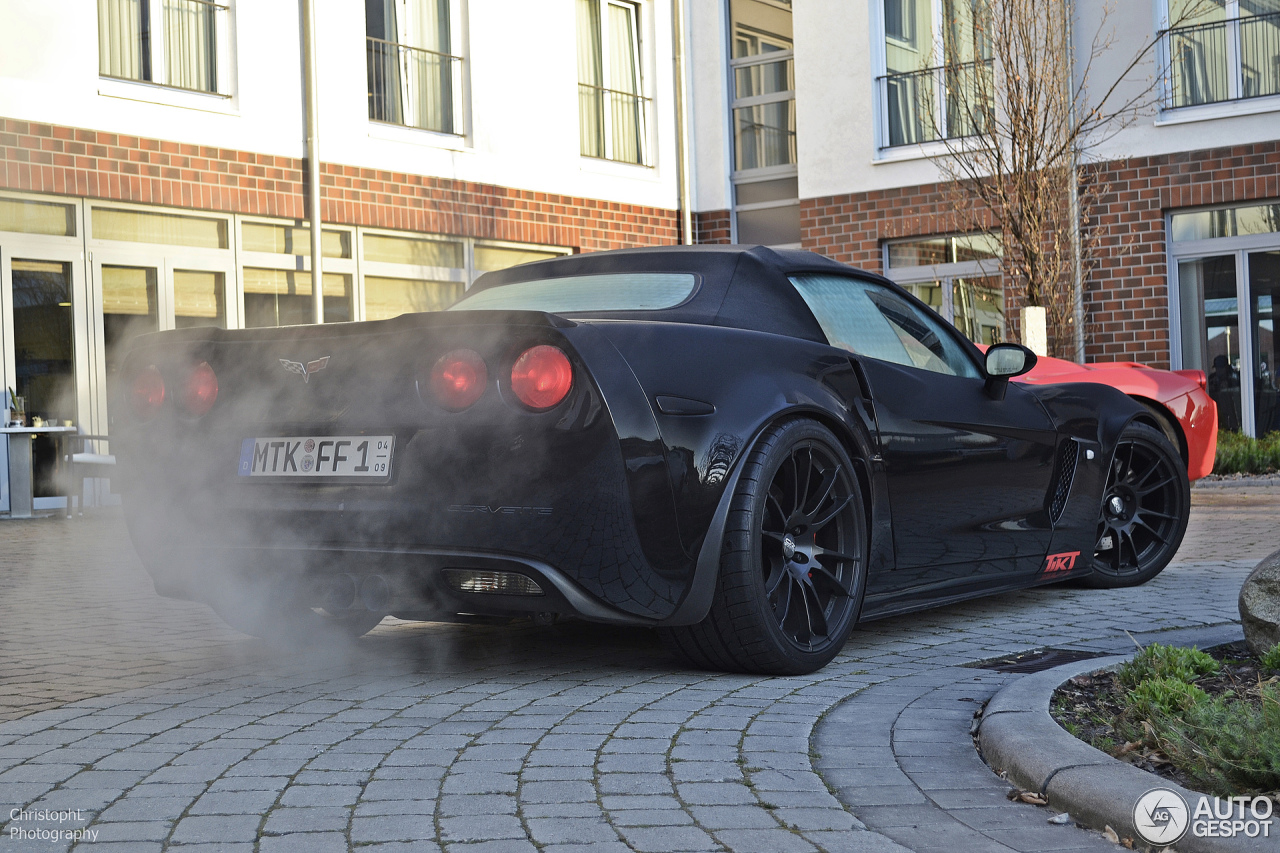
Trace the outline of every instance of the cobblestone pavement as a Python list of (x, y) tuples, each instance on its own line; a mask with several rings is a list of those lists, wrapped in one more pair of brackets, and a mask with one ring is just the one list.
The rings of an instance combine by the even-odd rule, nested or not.
[[(83, 522), (4, 522), (0, 575), (0, 756), (0, 850), (207, 851), (450, 850), (826, 851), (1116, 849), (1091, 832), (1046, 824), (1043, 810), (1006, 803), (1003, 784), (982, 765), (967, 734), (973, 713), (1010, 675), (962, 665), (1043, 646), (1113, 649), (1129, 642), (1122, 632), (1232, 633), (1239, 584), (1252, 566), (1275, 547), (1280, 487), (1227, 485), (1195, 489), (1192, 527), (1178, 562), (1143, 588), (1106, 592), (1059, 586), (1000, 596), (867, 625), (832, 665), (809, 677), (760, 678), (689, 671), (674, 663), (648, 632), (573, 623), (548, 627), (387, 623), (351, 646), (285, 654), (227, 630), (202, 606), (158, 599), (129, 549), (118, 514), (106, 510)], [(83, 840), (18, 840), (14, 830), (83, 830)], [(13, 808), (75, 812), (62, 821), (10, 814)]]

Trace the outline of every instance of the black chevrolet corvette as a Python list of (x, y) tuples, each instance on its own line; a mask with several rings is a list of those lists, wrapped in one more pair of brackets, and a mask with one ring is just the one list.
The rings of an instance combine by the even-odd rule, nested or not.
[(1035, 364), (1032, 352), (1014, 344), (995, 345), (984, 355), (927, 307), (888, 281), (806, 252), (737, 247), (687, 247), (588, 253), (485, 274), (450, 310), (373, 322), (247, 330), (187, 329), (140, 337), (127, 358), (112, 410), (126, 514), (133, 540), (161, 595), (205, 600), (231, 624), (256, 635), (325, 629), (359, 636), (387, 615), (431, 621), (465, 615), (582, 619), (657, 628), (673, 649), (702, 667), (769, 673), (809, 672), (828, 663), (861, 621), (996, 592), (1076, 578), (1101, 588), (1143, 583), (1174, 556), (1188, 521), (1189, 495), (1183, 462), (1146, 411), (1119, 391), (1095, 384), (1028, 386), (1008, 382)]

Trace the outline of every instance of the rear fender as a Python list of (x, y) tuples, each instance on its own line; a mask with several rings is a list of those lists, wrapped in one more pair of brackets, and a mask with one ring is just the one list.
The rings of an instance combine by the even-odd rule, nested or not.
[[(684, 552), (697, 555), (692, 587), (676, 611), (663, 624), (692, 624), (705, 616), (713, 594), (725, 521), (745, 457), (764, 429), (787, 417), (807, 416), (826, 424), (842, 442), (852, 458), (861, 462), (858, 476), (867, 496), (873, 542), (889, 542), (892, 537), (875, 535), (890, 526), (875, 510), (888, 504), (874, 499), (883, 478), (872, 461), (878, 459), (873, 417), (858, 390), (858, 381), (848, 354), (830, 347), (766, 334), (723, 328), (651, 323), (645, 324), (617, 323), (597, 326), (627, 362), (645, 395), (664, 447)], [(893, 559), (878, 543), (873, 549), (873, 563)]]

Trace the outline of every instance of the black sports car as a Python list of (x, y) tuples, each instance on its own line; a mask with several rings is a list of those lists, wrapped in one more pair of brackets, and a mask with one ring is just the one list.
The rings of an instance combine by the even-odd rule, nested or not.
[(1027, 386), (1007, 382), (1035, 364), (1035, 354), (1015, 344), (998, 344), (984, 355), (927, 307), (887, 280), (805, 252), (738, 247), (688, 247), (589, 253), (485, 274), (450, 310), (373, 322), (247, 330), (187, 329), (140, 337), (128, 357), (112, 411), (128, 527), (160, 594), (206, 601), (230, 623), (256, 635), (319, 626), (359, 636), (386, 615), (430, 621), (464, 614), (584, 619), (656, 627), (679, 654), (703, 667), (771, 673), (812, 672), (833, 658), (858, 622), (998, 591), (1077, 578), (1099, 587), (1140, 584), (1160, 572), (1177, 550), (1188, 520), (1189, 494), (1183, 462), (1146, 411), (1117, 390), (1095, 384)]

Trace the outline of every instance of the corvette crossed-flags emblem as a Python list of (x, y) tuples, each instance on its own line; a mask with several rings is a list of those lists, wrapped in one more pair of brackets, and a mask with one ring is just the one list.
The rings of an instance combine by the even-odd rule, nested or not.
[(309, 376), (325, 368), (330, 358), (326, 356), (306, 363), (296, 362), (281, 358), (279, 362), (287, 371), (301, 375), (305, 382), (309, 382)]

